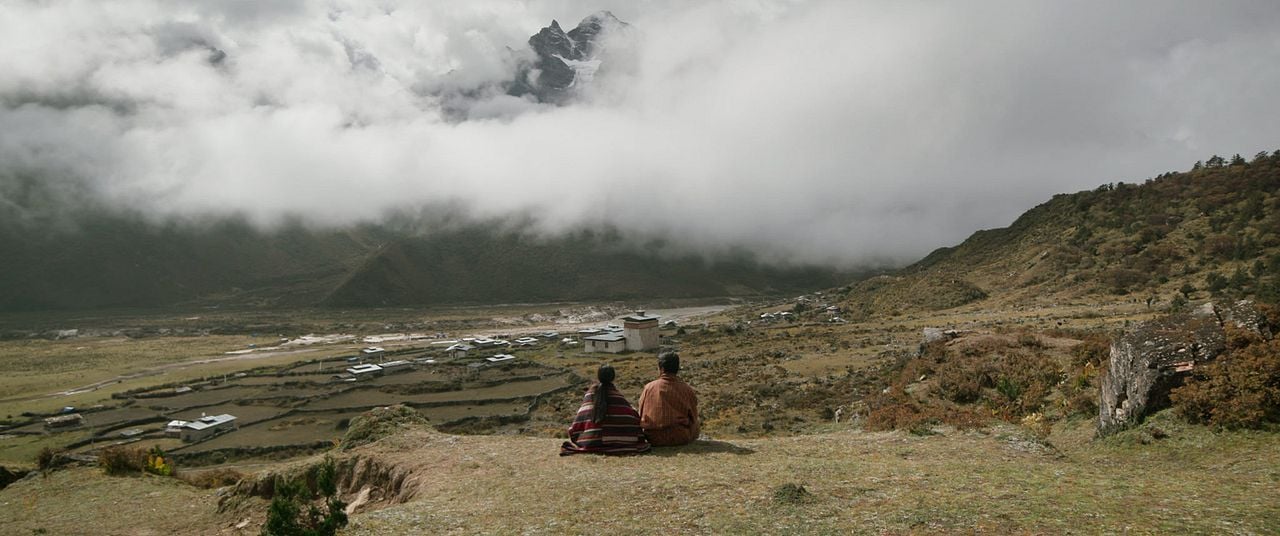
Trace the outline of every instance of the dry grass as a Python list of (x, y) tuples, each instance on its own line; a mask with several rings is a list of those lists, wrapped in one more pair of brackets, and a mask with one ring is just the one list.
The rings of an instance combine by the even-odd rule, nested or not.
[[(357, 513), (344, 534), (645, 534), (657, 531), (692, 534), (1005, 533), (1267, 533), (1280, 524), (1280, 504), (1273, 500), (1280, 483), (1280, 435), (1251, 432), (1213, 433), (1202, 427), (1186, 426), (1162, 413), (1145, 427), (1101, 442), (1089, 442), (1089, 422), (1079, 421), (1055, 430), (1050, 448), (1012, 427), (920, 437), (901, 432), (884, 433), (832, 428), (818, 435), (700, 443), (637, 457), (557, 456), (557, 440), (512, 436), (451, 436), (419, 428), (342, 454), (372, 458), (411, 471), (404, 484), (415, 489), (409, 502)], [(41, 528), (52, 534), (256, 534), (267, 502), (244, 498), (231, 513), (217, 514), (215, 492), (197, 489), (172, 478), (103, 476), (100, 470), (85, 468), (53, 472), (47, 479), (22, 482), (0, 492), (0, 525), (6, 533), (27, 534)], [(804, 486), (804, 501), (779, 500), (779, 489)], [(255, 520), (239, 531), (233, 527), (246, 517)]]
[[(507, 437), (455, 437), (423, 432), (395, 438), (367, 449), (423, 472), (413, 501), (353, 517), (350, 534), (602, 533), (641, 534), (662, 531), (701, 534), (871, 533), (1072, 532), (1267, 532), (1280, 523), (1280, 505), (1271, 500), (1280, 479), (1280, 436), (1263, 434), (1214, 435), (1201, 428), (1169, 430), (1169, 439), (1149, 446), (1122, 441), (1067, 445), (1060, 453), (1010, 427), (987, 433), (950, 431), (941, 436), (918, 437), (903, 433), (872, 433), (844, 430), (814, 436), (704, 443), (634, 458), (556, 457), (554, 440)], [(778, 490), (789, 485), (805, 487), (805, 501), (778, 501)], [(1079, 422), (1064, 435), (1081, 433)]]

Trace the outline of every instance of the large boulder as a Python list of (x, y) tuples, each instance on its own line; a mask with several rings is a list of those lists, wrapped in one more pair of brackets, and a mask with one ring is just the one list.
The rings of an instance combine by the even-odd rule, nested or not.
[(1109, 365), (1101, 380), (1098, 429), (1099, 435), (1106, 435), (1140, 423), (1146, 416), (1169, 406), (1169, 392), (1182, 384), (1189, 373), (1197, 367), (1216, 358), (1227, 349), (1226, 325), (1252, 332), (1265, 338), (1271, 338), (1264, 319), (1251, 302), (1242, 301), (1226, 305), (1207, 303), (1189, 312), (1142, 323), (1122, 335), (1111, 345)]

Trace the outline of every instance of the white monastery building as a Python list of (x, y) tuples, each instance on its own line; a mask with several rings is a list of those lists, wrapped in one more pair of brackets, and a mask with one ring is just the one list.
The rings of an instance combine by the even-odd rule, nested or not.
[(614, 330), (598, 331), (594, 334), (583, 337), (584, 349), (588, 352), (597, 352), (618, 353), (624, 351), (643, 351), (654, 350), (659, 347), (659, 317), (655, 315), (646, 315), (644, 311), (639, 311), (623, 318), (623, 325), (621, 330)]

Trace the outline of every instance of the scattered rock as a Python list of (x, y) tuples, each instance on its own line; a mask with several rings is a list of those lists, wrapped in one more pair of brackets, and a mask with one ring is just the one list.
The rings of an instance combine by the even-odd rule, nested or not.
[(940, 328), (925, 327), (923, 331), (922, 345), (926, 345), (937, 342), (949, 340), (946, 334), (946, 331)]
[(917, 355), (923, 355), (926, 346), (934, 343), (950, 341), (959, 337), (963, 332), (953, 329), (945, 329), (939, 328), (927, 327), (923, 329), (921, 342), (917, 351)]

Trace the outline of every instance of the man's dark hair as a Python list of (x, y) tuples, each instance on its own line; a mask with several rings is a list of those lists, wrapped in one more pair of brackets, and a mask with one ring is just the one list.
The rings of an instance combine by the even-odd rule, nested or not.
[(665, 352), (659, 355), (658, 362), (659, 367), (662, 372), (673, 374), (678, 374), (680, 367), (680, 360), (678, 354), (674, 352)]

